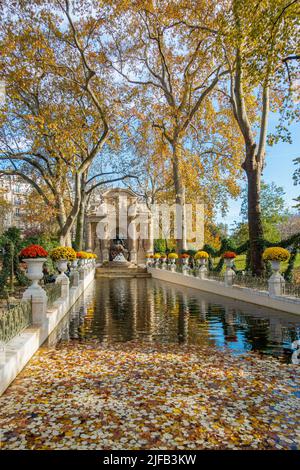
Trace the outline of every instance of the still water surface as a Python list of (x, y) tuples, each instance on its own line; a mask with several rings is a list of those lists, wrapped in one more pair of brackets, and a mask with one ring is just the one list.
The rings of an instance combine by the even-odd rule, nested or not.
[(253, 305), (234, 301), (214, 295), (152, 279), (124, 279), (98, 279), (75, 305), (69, 315), (50, 338), (49, 343), (54, 343), (60, 340), (69, 340), (76, 339), (83, 340), (96, 339), (102, 342), (122, 342), (134, 340), (187, 343), (200, 345), (210, 345), (221, 349), (227, 347), (234, 353), (239, 354), (250, 350), (274, 356), (285, 362), (290, 362), (292, 352), (291, 342), (300, 337), (300, 317)]

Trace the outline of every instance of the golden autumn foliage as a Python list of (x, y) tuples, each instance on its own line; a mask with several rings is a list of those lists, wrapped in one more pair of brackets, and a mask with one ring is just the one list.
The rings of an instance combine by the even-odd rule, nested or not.
[(284, 66), (279, 64), (283, 57), (295, 51), (298, 6), (285, 0), (234, 1), (230, 4), (225, 0), (161, 0), (80, 0), (73, 2), (68, 0), (44, 2), (40, 0), (12, 2), (5, 0), (1, 6), (0, 46), (5, 51), (0, 62), (0, 78), (6, 81), (7, 101), (0, 111), (0, 149), (6, 172), (17, 174), (30, 182), (44, 204), (53, 207), (61, 243), (70, 243), (70, 234), (85, 208), (88, 183), (95, 159), (103, 154), (103, 148), (109, 153), (108, 166), (116, 171), (134, 170), (140, 181), (133, 184), (149, 202), (172, 201), (182, 205), (196, 200), (205, 203), (206, 218), (212, 220), (217, 209), (226, 209), (228, 197), (238, 197), (242, 171), (251, 172), (250, 164), (259, 163), (258, 179), (263, 167), (267, 131), (266, 118), (268, 112), (285, 106)]

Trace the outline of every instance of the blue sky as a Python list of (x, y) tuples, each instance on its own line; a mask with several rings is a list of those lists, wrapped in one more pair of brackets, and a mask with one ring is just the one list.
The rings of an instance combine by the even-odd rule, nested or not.
[[(290, 128), (292, 139), (292, 144), (284, 143), (281, 142), (271, 147), (267, 147), (266, 164), (263, 176), (263, 180), (268, 183), (274, 182), (276, 184), (283, 187), (285, 191), (285, 198), (287, 207), (291, 208), (296, 203), (292, 200), (300, 195), (300, 186), (294, 186), (292, 176), (296, 166), (293, 163), (293, 159), (300, 156), (300, 127), (299, 123), (294, 123)], [(229, 209), (227, 215), (223, 218), (219, 213), (218, 218), (218, 222), (226, 223), (230, 229), (234, 221), (240, 219), (239, 215), (241, 203), (240, 199), (229, 201)], [(273, 132), (278, 121), (278, 117), (274, 114), (270, 115), (269, 132)]]

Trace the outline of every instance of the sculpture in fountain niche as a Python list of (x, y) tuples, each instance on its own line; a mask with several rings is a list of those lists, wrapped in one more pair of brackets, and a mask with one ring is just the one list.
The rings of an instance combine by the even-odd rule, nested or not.
[(128, 264), (128, 262), (126, 258), (128, 255), (128, 250), (126, 250), (121, 240), (117, 239), (113, 245), (110, 252), (111, 258), (113, 263), (121, 263)]

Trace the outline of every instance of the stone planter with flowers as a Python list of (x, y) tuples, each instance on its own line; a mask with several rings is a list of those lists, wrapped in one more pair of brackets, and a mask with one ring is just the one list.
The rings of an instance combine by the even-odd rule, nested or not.
[(207, 271), (206, 264), (209, 257), (208, 253), (205, 251), (198, 251), (195, 255), (194, 260), (195, 258), (196, 263), (198, 266), (200, 265), (198, 273), (198, 277), (201, 279), (202, 279), (206, 278), (207, 274)]
[(76, 258), (76, 253), (74, 249), (70, 247), (59, 246), (59, 247), (53, 249), (50, 253), (51, 258), (55, 263), (57, 268), (60, 273), (56, 279), (56, 283), (62, 283), (62, 297), (66, 296), (68, 293), (69, 278), (65, 273), (67, 270), (68, 262), (73, 262)]
[(281, 247), (270, 247), (266, 248), (263, 254), (263, 261), (268, 261), (272, 264), (273, 273), (268, 281), (269, 291), (270, 296), (275, 296), (282, 295), (284, 292), (285, 281), (283, 277), (280, 273), (280, 263), (286, 261), (291, 257), (289, 251)]
[(182, 271), (184, 275), (187, 275), (189, 272), (189, 260), (190, 256), (186, 253), (184, 253), (180, 256), (182, 263)]
[(28, 278), (33, 282), (26, 290), (23, 295), (23, 298), (26, 299), (33, 297), (40, 297), (44, 298), (47, 297), (45, 292), (43, 288), (39, 285), (39, 281), (43, 278), (43, 265), (47, 260), (48, 252), (44, 248), (39, 245), (31, 245), (22, 249), (19, 255), (23, 262), (25, 262), (27, 266), (27, 270), (26, 274)]
[(176, 269), (176, 261), (178, 260), (178, 256), (177, 253), (169, 253), (168, 258), (170, 265), (169, 263), (170, 269), (171, 271), (175, 271)]
[(145, 257), (145, 263), (147, 267), (151, 267), (153, 263), (153, 254), (151, 253), (147, 253)]
[(232, 268), (234, 261), (236, 257), (236, 253), (231, 251), (228, 251), (223, 254), (223, 258), (226, 266), (225, 277), (225, 285), (230, 287), (233, 283), (234, 277), (235, 277), (235, 273)]
[(164, 253), (162, 253), (160, 258), (161, 262), (161, 267), (162, 269), (166, 269), (167, 267), (167, 255)]
[(160, 263), (161, 254), (160, 253), (156, 253), (153, 255), (154, 263), (154, 267), (158, 268)]

